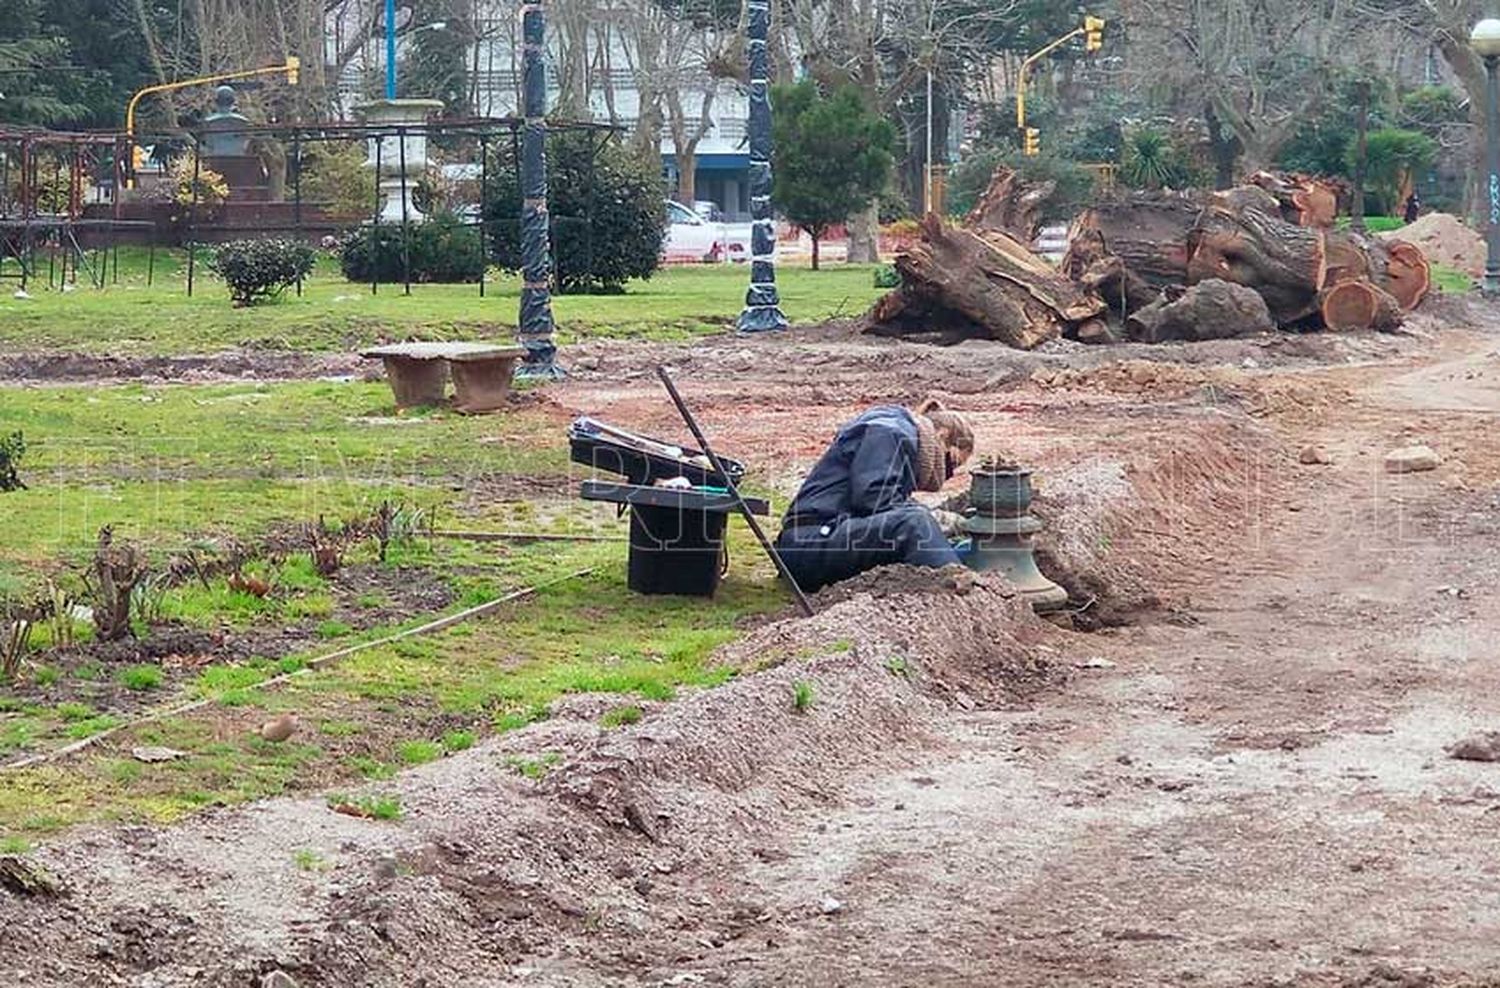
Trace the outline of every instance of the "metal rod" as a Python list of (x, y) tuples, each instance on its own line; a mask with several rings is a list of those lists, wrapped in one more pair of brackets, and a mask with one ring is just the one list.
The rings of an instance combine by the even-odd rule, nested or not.
[(465, 541), (484, 542), (629, 542), (629, 537), (552, 533), (494, 532), (462, 531), (436, 530), (425, 534), (435, 538), (444, 538)]
[(1493, 297), (1500, 294), (1500, 58), (1489, 56), (1485, 58), (1488, 88), (1487, 127), (1487, 167), (1486, 200), (1488, 205), (1487, 258), (1483, 284), (1484, 295)]
[(381, 186), (382, 156), (384, 141), (384, 135), (379, 135), (375, 138), (374, 197), (374, 211), (368, 233), (369, 237), (369, 246), (368, 255), (371, 273), (371, 287), (372, 295), (378, 295), (379, 270), (378, 255), (380, 241), (381, 209), (382, 205)]
[(194, 159), (190, 209), (188, 215), (189, 243), (188, 241), (189, 259), (187, 281), (187, 295), (190, 299), (193, 295), (196, 261), (196, 238), (195, 238), (198, 203), (202, 151), (199, 136), (195, 132), (193, 149)]
[(809, 600), (798, 584), (778, 552), (766, 535), (739, 490), (732, 475), (727, 471), (677, 390), (665, 366), (658, 365), (657, 374), (704, 454), (708, 457), (715, 471), (723, 480), (737, 507), (758, 540), (792, 590), (800, 608), (807, 617), (812, 617), (815, 612)]
[(407, 179), (406, 130), (403, 126), (397, 130), (398, 146), (398, 162), (400, 177), (401, 212), (402, 222), (402, 259), (404, 290), (403, 294), (409, 296), (411, 292), (411, 276), (409, 251), (410, 231), (410, 224), (408, 204), (409, 194)]
[[(301, 137), (300, 133), (294, 137), (293, 146), (293, 183), (295, 239), (298, 244), (303, 244), (301, 179), (302, 167), (302, 150)], [(296, 283), (296, 295), (301, 298), (303, 292), (303, 276), (299, 271)]]
[[(488, 184), (488, 164), (489, 146), (487, 137), (482, 135), (480, 139), (481, 174), (480, 187), (479, 231), (483, 261), (479, 273), (479, 297), (484, 298), (486, 294), (486, 280), (490, 246), (489, 242), (487, 212), (485, 206)], [(478, 50), (476, 45), (476, 60)]]

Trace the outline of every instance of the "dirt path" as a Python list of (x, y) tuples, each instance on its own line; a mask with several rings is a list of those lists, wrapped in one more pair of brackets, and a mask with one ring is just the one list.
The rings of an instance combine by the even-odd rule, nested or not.
[[(1480, 727), (1500, 728), (1500, 658), (1492, 635), (1499, 626), (1500, 502), (1494, 493), (1452, 495), (1430, 474), (1395, 479), (1379, 472), (1379, 456), (1349, 457), (1338, 467), (1307, 471), (1297, 513), (1273, 500), (1263, 544), (1220, 556), (1218, 580), (1197, 601), (1198, 625), (1138, 627), (1093, 643), (1114, 668), (1084, 671), (1068, 689), (1021, 713), (974, 713), (953, 718), (920, 766), (864, 779), (839, 807), (797, 818), (774, 861), (747, 865), (742, 880), (784, 921), (761, 936), (727, 945), (697, 970), (708, 982), (738, 985), (934, 985), (1358, 983), (1378, 964), (1475, 976), (1500, 974), (1500, 768), (1446, 759), (1442, 747)], [(1480, 346), (1415, 372), (1384, 372), (1359, 395), (1368, 424), (1384, 422), (1381, 409), (1485, 409), (1484, 426), (1495, 426), (1493, 347)], [(1346, 449), (1379, 438), (1330, 428)]]
[[(287, 971), (297, 987), (601, 986), (1400, 985), (1473, 984), (1500, 972), (1500, 766), (1447, 760), (1442, 747), (1480, 728), (1500, 728), (1500, 471), (1495, 336), (1457, 330), (1389, 355), (1400, 362), (1349, 361), (1344, 367), (1073, 367), (1063, 383), (1027, 370), (1006, 389), (957, 390), (986, 450), (1003, 445), (1046, 467), (1043, 495), (1098, 495), (1053, 523), (1082, 544), (1105, 543), (1122, 576), (1149, 574), (1172, 607), (1152, 621), (1099, 634), (1064, 633), (1034, 620), (1002, 587), (866, 588), (813, 618), (761, 627), (735, 648), (751, 676), (650, 709), (640, 725), (604, 732), (587, 697), (543, 722), (390, 781), (406, 812), (399, 824), (351, 819), (310, 798), (209, 813), (175, 828), (103, 828), (44, 847), (36, 857), (76, 891), (54, 900), (0, 894), (0, 922), (12, 935), (0, 976), (17, 985), (258, 988), (268, 972)], [(795, 338), (697, 371), (689, 394), (727, 450), (792, 474), (838, 417), (867, 402), (991, 372), (957, 349), (926, 366), (900, 347), (883, 377), (866, 347), (844, 362), (830, 342), (834, 384), (801, 384), (765, 358), (818, 356), (821, 344)], [(581, 378), (551, 392), (561, 406), (667, 427), (671, 415), (642, 366), (623, 379)], [(1446, 456), (1440, 471), (1392, 478), (1379, 468), (1386, 449), (1421, 440)], [(1088, 530), (1121, 484), (1138, 498), (1133, 531)], [(559, 757), (542, 784), (520, 777), (516, 758)], [(1310, 441), (1326, 447), (1333, 466), (1298, 466), (1295, 452)], [(788, 697), (804, 679), (817, 689), (812, 710), (795, 713)]]

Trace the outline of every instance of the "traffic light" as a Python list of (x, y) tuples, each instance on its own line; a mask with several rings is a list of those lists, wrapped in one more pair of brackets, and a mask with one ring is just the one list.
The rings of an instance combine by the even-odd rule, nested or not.
[(1039, 132), (1037, 128), (1028, 127), (1024, 129), (1024, 155), (1030, 157), (1038, 156), (1040, 154), (1039, 139)]
[(1103, 46), (1103, 32), (1106, 22), (1103, 18), (1086, 15), (1084, 23), (1086, 52), (1098, 52)]
[(288, 84), (294, 86), (299, 85), (300, 75), (300, 58), (294, 55), (288, 55), (286, 61), (286, 75)]

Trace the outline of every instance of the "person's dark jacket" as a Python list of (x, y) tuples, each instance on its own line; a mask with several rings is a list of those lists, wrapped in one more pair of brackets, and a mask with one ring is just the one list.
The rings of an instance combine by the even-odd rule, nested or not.
[(907, 504), (916, 486), (918, 455), (918, 428), (911, 411), (898, 406), (875, 406), (842, 427), (831, 445), (806, 478), (784, 517), (783, 529), (834, 524), (848, 517), (868, 517)]

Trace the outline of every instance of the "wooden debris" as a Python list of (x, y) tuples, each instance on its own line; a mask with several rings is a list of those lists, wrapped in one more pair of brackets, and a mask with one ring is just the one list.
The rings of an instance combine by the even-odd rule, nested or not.
[(1126, 322), (1127, 335), (1133, 341), (1151, 343), (1229, 338), (1274, 331), (1275, 327), (1265, 301), (1255, 290), (1218, 279), (1209, 279), (1187, 289), (1170, 302), (1166, 297), (1134, 313)]
[(1056, 191), (1056, 182), (1028, 183), (1007, 166), (1001, 165), (996, 169), (986, 190), (965, 219), (965, 226), (974, 231), (992, 231), (1002, 233), (1029, 244), (1035, 240), (1040, 230), (1042, 205)]
[(967, 324), (971, 336), (999, 340), (1024, 350), (1033, 348), (1103, 314), (1104, 302), (1062, 275), (1011, 236), (993, 231), (978, 232), (951, 225), (934, 214), (922, 222), (922, 240), (896, 259), (896, 265), (902, 276), (902, 286), (877, 302), (865, 331), (892, 336), (933, 329), (934, 320), (942, 319), (951, 324)]
[(39, 896), (54, 896), (66, 894), (66, 888), (42, 866), (19, 855), (0, 855), (0, 886), (15, 894), (32, 897)]

